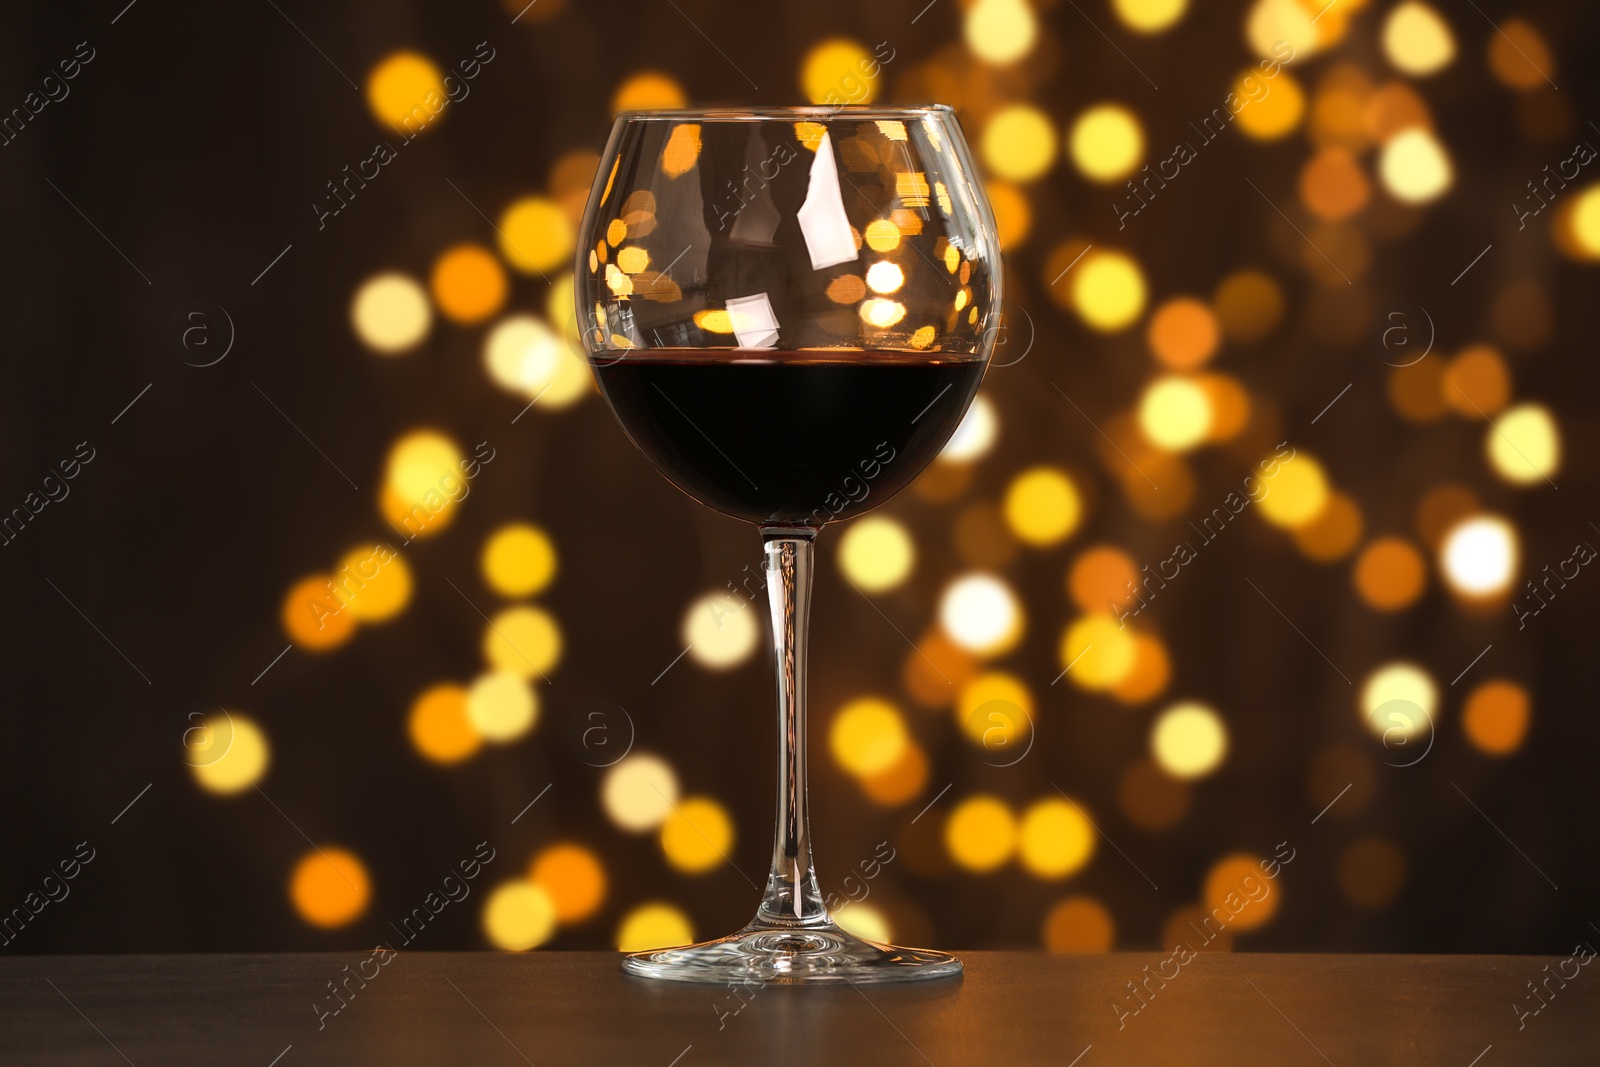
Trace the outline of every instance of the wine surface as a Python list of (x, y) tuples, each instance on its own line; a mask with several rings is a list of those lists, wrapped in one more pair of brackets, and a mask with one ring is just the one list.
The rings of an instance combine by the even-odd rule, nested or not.
[(751, 522), (815, 526), (856, 515), (888, 500), (926, 467), (955, 430), (982, 378), (984, 362), (900, 352), (752, 350), (709, 357), (704, 350), (656, 349), (629, 353), (624, 359), (591, 361), (601, 389), (631, 439), (661, 472), (683, 491), (719, 511)]

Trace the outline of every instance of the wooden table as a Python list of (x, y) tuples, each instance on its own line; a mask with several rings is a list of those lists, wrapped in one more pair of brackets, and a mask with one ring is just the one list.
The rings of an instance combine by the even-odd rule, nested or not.
[[(1581, 968), (1564, 989), (1551, 977), (1546, 1008), (1519, 1020), (1511, 1005), (1537, 1006), (1524, 983), (1556, 973), (1560, 957), (1202, 954), (1184, 967), (1135, 1014), (1119, 1015), (1135, 1006), (1125, 984), (1157, 969), (1161, 955), (1128, 953), (1088, 956), (971, 952), (961, 979), (893, 987), (762, 987), (737, 1014), (734, 994), (716, 988), (625, 978), (609, 953), (437, 954), (410, 952), (375, 965), (366, 954), (17, 957), (0, 960), (0, 1064), (293, 1066), (318, 1064), (702, 1067), (711, 1064), (1077, 1065), (1405, 1065), (1484, 1066), (1600, 1064), (1600, 969)], [(335, 1006), (327, 982), (377, 969), (364, 990), (351, 978), (346, 1008), (319, 1021), (313, 1001)]]

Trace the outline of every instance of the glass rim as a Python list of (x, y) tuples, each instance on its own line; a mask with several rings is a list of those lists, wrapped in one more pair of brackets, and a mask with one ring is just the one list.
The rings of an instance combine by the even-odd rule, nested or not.
[(915, 119), (930, 116), (954, 115), (956, 109), (946, 104), (918, 105), (831, 105), (634, 109), (617, 112), (614, 119), (631, 121), (692, 119), (699, 121), (786, 121), (843, 117), (867, 119)]

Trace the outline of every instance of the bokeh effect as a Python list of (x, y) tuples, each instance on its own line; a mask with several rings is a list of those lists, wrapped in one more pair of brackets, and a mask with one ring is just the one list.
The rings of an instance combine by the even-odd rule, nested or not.
[[(851, 931), (903, 943), (1083, 951), (1173, 945), (1223, 906), (1233, 915), (1210, 948), (1543, 951), (1571, 943), (1592, 911), (1593, 598), (1594, 264), (1600, 260), (1600, 133), (1577, 51), (1597, 16), (1579, 5), (1289, 0), (938, 0), (906, 4), (780, 3), (754, 15), (722, 0), (610, 5), (483, 0), (463, 5), (167, 6), (30, 14), (2, 45), (13, 111), (0, 155), (11, 276), (5, 369), (8, 726), (1, 882), (11, 951), (417, 948), (649, 948), (732, 931), (753, 911), (771, 847), (773, 697), (756, 535), (677, 494), (633, 451), (594, 390), (572, 318), (575, 229), (615, 110), (707, 104), (951, 103), (984, 169), (1009, 273), (1002, 340), (977, 401), (941, 457), (900, 499), (821, 538), (812, 677), (812, 790), (819, 879)], [(623, 287), (649, 265), (630, 243), (657, 224), (645, 202), (630, 203), (594, 255)], [(85, 839), (96, 854), (59, 902), (43, 879)], [(1282, 866), (1269, 895), (1241, 910), (1225, 902), (1262, 863)]]

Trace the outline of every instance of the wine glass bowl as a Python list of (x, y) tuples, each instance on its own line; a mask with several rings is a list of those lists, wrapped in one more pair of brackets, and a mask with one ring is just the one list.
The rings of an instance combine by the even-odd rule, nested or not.
[(993, 219), (957, 120), (949, 107), (637, 111), (618, 115), (579, 231), (574, 298), (580, 334), (599, 387), (630, 438), (668, 479), (704, 504), (759, 526), (764, 541), (780, 698), (778, 821), (768, 886), (753, 923), (735, 935), (701, 945), (631, 954), (623, 964), (633, 974), (687, 980), (880, 981), (959, 974), (960, 960), (939, 952), (880, 945), (845, 933), (828, 916), (812, 868), (806, 810), (804, 693), (813, 541), (819, 528), (878, 506), (916, 478), (954, 432), (978, 387), (1000, 324), (1001, 269)]

